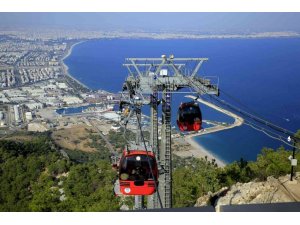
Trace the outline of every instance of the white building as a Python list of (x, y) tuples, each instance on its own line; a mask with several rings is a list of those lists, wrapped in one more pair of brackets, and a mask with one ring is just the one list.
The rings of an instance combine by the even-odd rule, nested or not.
[(107, 95), (107, 100), (114, 100), (114, 97), (111, 95)]
[(73, 96), (64, 96), (62, 99), (62, 101), (69, 105), (72, 104), (78, 104), (83, 103), (83, 101), (77, 97)]
[(115, 131), (118, 131), (120, 128), (121, 127), (115, 124), (111, 126), (111, 129)]
[(31, 121), (33, 119), (32, 114), (31, 112), (26, 112), (25, 115), (25, 117), (27, 121)]
[(5, 97), (6, 96), (1, 93), (0, 94), (0, 103), (9, 103), (10, 101)]
[(57, 88), (57, 86), (53, 84), (49, 84), (45, 86), (42, 88), (45, 90), (56, 90)]
[(48, 106), (60, 106), (62, 105), (62, 101), (61, 101), (56, 97), (43, 97), (39, 98), (39, 101), (44, 103)]
[(59, 64), (56, 60), (52, 59), (53, 60), (49, 61), (49, 66), (57, 66)]
[(33, 89), (33, 87), (31, 86), (24, 86), (26, 87), (22, 87), (21, 89), (26, 92), (27, 91), (29, 91)]
[(31, 102), (23, 104), (28, 107), (30, 110), (41, 109), (43, 108), (43, 104), (41, 103), (34, 102)]
[(95, 95), (92, 94), (82, 93), (81, 92), (80, 96), (85, 99), (88, 98), (95, 98)]
[(22, 103), (20, 102), (25, 102), (29, 99), (25, 97), (11, 97), (10, 100), (11, 102)]
[(4, 114), (1, 110), (0, 112), (0, 120), (3, 120), (4, 118)]
[(44, 132), (48, 130), (44, 124), (38, 123), (29, 123), (27, 129), (28, 127), (28, 131), (40, 132)]
[(65, 83), (61, 83), (57, 82), (56, 84), (58, 88), (63, 89), (67, 89), (68, 87)]
[(10, 90), (4, 90), (3, 93), (6, 93), (9, 98), (18, 97), (26, 97), (27, 95), (28, 94), (24, 93), (25, 92), (17, 89), (12, 89)]
[(32, 96), (36, 97), (40, 96), (44, 96), (45, 95), (45, 91), (43, 89), (38, 88), (29, 90), (28, 91)]
[(112, 112), (106, 112), (108, 113), (104, 113), (102, 116), (106, 119), (118, 122), (119, 120), (120, 122), (120, 115), (116, 114), (118, 113)]
[(20, 118), (19, 109), (19, 105), (14, 105), (14, 111), (15, 119), (16, 123), (17, 123), (21, 122)]

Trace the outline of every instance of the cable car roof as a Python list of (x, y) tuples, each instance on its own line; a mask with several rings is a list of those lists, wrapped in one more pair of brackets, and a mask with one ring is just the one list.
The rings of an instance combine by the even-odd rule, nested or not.
[[(138, 144), (137, 144), (133, 142), (131, 142), (125, 150), (134, 151), (146, 151), (145, 147), (142, 143)], [(153, 153), (152, 147), (148, 144), (146, 144), (147, 151), (150, 153)]]

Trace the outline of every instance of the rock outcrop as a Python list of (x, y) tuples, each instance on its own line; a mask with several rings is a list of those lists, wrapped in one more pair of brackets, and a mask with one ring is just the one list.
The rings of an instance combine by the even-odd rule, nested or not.
[(197, 201), (195, 206), (197, 207), (209, 205), (213, 205), (216, 209), (216, 211), (219, 211), (221, 205), (234, 205), (245, 204), (268, 203), (291, 202), (295, 202), (300, 200), (300, 173), (297, 173), (293, 181), (290, 181), (290, 175), (283, 176), (278, 178), (268, 177), (267, 181), (262, 182), (258, 182), (254, 181), (247, 183), (237, 183), (229, 188), (223, 188), (215, 193), (208, 193), (207, 195), (200, 197)]

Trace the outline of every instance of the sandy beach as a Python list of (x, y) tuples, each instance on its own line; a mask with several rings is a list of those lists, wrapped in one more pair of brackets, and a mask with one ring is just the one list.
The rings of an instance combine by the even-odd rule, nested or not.
[(88, 87), (84, 84), (75, 78), (69, 73), (69, 69), (67, 65), (64, 62), (65, 59), (71, 55), (72, 51), (75, 46), (84, 42), (86, 41), (79, 41), (81, 42), (74, 43), (68, 50), (65, 56), (63, 56), (62, 60), (61, 58), (61, 63), (64, 69), (65, 75), (69, 77), (78, 83), (82, 86), (88, 89), (90, 88)]
[(87, 42), (85, 41), (81, 41), (77, 42), (71, 45), (71, 46), (68, 50), (66, 54), (66, 56), (65, 54), (61, 60), (63, 61), (68, 57), (69, 57), (72, 52), (72, 51), (75, 46), (84, 42)]
[[(215, 132), (219, 132), (226, 129), (231, 129), (238, 126), (241, 126), (244, 122), (242, 118), (235, 114), (229, 111), (219, 107), (209, 102), (207, 102), (199, 98), (197, 101), (225, 114), (235, 119), (234, 123), (225, 126), (221, 125), (216, 125), (216, 126), (204, 129), (197, 133), (185, 135), (184, 137), (184, 141), (189, 144), (189, 147), (182, 151), (178, 151), (174, 152), (177, 156), (185, 157), (192, 156), (198, 158), (205, 158), (205, 155), (210, 162), (214, 158), (219, 167), (223, 167), (227, 164), (223, 160), (214, 155), (211, 151), (208, 150), (196, 141), (195, 142), (194, 137), (206, 134)], [(78, 83), (84, 87), (89, 88), (83, 84), (71, 75), (68, 70), (69, 70), (68, 66), (63, 62), (67, 57), (71, 55), (73, 48), (77, 45), (85, 41), (81, 41), (73, 44), (68, 50), (65, 55), (61, 60), (63, 66), (65, 71), (65, 74)], [(185, 96), (190, 98), (194, 98), (194, 96), (188, 95), (190, 96)]]
[(226, 166), (226, 162), (222, 161), (223, 160), (219, 158), (212, 153), (210, 152), (197, 142), (192, 138), (194, 137), (187, 137), (186, 136), (185, 141), (191, 145), (191, 149), (185, 153), (192, 154), (193, 157), (200, 158), (205, 158), (206, 155), (208, 157), (206, 158), (210, 161), (213, 159), (215, 159), (219, 167), (223, 167)]
[[(193, 137), (194, 137), (211, 133), (218, 132), (223, 131), (221, 130), (231, 129), (235, 127), (240, 126), (242, 125), (244, 121), (243, 118), (229, 111), (219, 107), (211, 103), (199, 98), (197, 101), (225, 114), (233, 118), (234, 118), (234, 123), (225, 126), (221, 125), (216, 125), (216, 126), (204, 129), (197, 133), (193, 134), (185, 135), (184, 140), (192, 146), (187, 150), (185, 151), (176, 152), (177, 155), (185, 157), (189, 156), (193, 156), (199, 158), (204, 158), (206, 155), (209, 160), (215, 159), (218, 165), (218, 166), (223, 167), (227, 164), (221, 159), (217, 157), (211, 152), (206, 149), (194, 140)], [(185, 96), (190, 98), (194, 98), (194, 96), (188, 95), (190, 96)]]
[(211, 161), (214, 159), (218, 166), (221, 167), (225, 167), (227, 163), (225, 162), (220, 158), (219, 158), (195, 140), (194, 141), (194, 136), (190, 136), (188, 135), (182, 138), (177, 138), (173, 139), (174, 144), (173, 149), (173, 153), (178, 156), (183, 157), (188, 157), (203, 158), (207, 157), (207, 161)]

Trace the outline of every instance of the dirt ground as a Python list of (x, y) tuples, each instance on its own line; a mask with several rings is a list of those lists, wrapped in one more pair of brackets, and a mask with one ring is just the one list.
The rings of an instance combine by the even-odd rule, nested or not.
[(88, 152), (95, 152), (96, 148), (89, 147), (92, 142), (93, 141), (89, 138), (89, 134), (96, 132), (92, 127), (89, 127), (85, 125), (74, 125), (76, 126), (72, 126), (72, 128), (66, 128), (54, 131), (53, 130), (52, 136), (53, 140), (60, 146), (67, 149), (74, 150), (76, 149), (81, 151)]
[(21, 141), (19, 142), (26, 141), (31, 141), (35, 139), (35, 137), (31, 135), (20, 135), (16, 136), (18, 135), (12, 135), (14, 136), (9, 136), (4, 138), (0, 138), (1, 139), (16, 141)]

